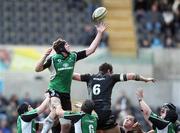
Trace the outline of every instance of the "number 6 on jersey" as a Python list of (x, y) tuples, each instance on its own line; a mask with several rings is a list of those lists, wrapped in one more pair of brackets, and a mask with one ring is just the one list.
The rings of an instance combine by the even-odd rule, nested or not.
[(95, 84), (93, 87), (93, 94), (95, 95), (99, 95), (100, 93), (100, 84)]

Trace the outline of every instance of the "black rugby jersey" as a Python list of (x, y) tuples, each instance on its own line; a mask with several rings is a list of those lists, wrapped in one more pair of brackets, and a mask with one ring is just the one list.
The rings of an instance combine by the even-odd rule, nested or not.
[(116, 82), (121, 81), (127, 81), (126, 75), (124, 74), (113, 74), (111, 75), (99, 73), (97, 74), (92, 74), (94, 75), (87, 74), (81, 75), (81, 81), (83, 81), (87, 82), (88, 90), (89, 95), (91, 99), (95, 102), (95, 110), (97, 111), (101, 110), (105, 110), (107, 111), (111, 109), (111, 98), (112, 90)]

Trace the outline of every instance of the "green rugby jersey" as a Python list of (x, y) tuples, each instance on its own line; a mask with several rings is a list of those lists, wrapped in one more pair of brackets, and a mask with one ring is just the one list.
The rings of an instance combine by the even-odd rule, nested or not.
[(149, 119), (152, 123), (153, 124), (153, 128), (155, 132), (156, 133), (175, 133), (175, 125), (169, 121), (167, 121), (161, 118), (156, 114), (152, 112), (151, 113)]
[(51, 67), (50, 65), (49, 69), (51, 73), (50, 82), (48, 86), (48, 89), (53, 90), (55, 90), (61, 93), (70, 93), (70, 89), (71, 85), (73, 72), (74, 70), (74, 66), (76, 61), (77, 55), (75, 52), (71, 52), (67, 58), (65, 58), (60, 54), (56, 54), (51, 57)]
[(69, 119), (74, 123), (75, 129), (75, 133), (96, 133), (97, 123), (97, 116), (93, 114), (92, 115), (88, 114), (86, 114), (83, 112), (71, 112), (67, 111), (64, 113), (64, 117), (65, 119)]
[(36, 126), (37, 126), (35, 122), (34, 118), (38, 116), (37, 110), (35, 109), (32, 110), (23, 114), (19, 116), (18, 115), (17, 124), (17, 133), (36, 133)]

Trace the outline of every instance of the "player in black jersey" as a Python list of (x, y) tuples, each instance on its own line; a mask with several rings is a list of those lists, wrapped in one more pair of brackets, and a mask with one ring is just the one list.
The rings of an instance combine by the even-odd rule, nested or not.
[(95, 110), (98, 115), (99, 120), (98, 121), (98, 132), (111, 133), (118, 133), (120, 132), (114, 117), (111, 112), (111, 96), (113, 87), (117, 82), (124, 81), (132, 80), (148, 82), (150, 81), (154, 82), (154, 79), (152, 78), (146, 78), (140, 75), (134, 73), (118, 74), (113, 74), (113, 68), (111, 64), (105, 63), (99, 67), (99, 72), (96, 74), (85, 74), (81, 75), (77, 73), (76, 72), (73, 76), (74, 81), (75, 80), (87, 82), (88, 91), (91, 98), (94, 101), (95, 105)]

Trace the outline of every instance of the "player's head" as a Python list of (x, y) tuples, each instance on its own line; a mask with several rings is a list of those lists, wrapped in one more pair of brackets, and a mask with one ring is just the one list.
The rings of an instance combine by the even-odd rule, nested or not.
[(108, 73), (111, 74), (113, 73), (113, 69), (112, 65), (107, 63), (104, 63), (100, 65), (99, 68), (99, 72), (102, 72), (104, 74)]
[(163, 106), (161, 108), (160, 113), (161, 117), (168, 121), (172, 122), (173, 123), (177, 120), (178, 116), (176, 112), (176, 106), (171, 103), (167, 103), (163, 104)]
[(24, 114), (26, 112), (27, 112), (33, 108), (26, 102), (22, 103), (24, 104), (19, 105), (17, 111), (19, 115)]
[(91, 114), (94, 109), (95, 105), (93, 101), (91, 100), (87, 100), (85, 101), (84, 101), (81, 107), (81, 110), (86, 113), (89, 114)]
[(136, 122), (137, 122), (134, 116), (130, 115), (127, 115), (124, 120), (123, 123), (123, 127), (127, 129), (131, 129)]
[(69, 54), (70, 50), (70, 45), (64, 40), (60, 38), (58, 39), (57, 40), (53, 42), (53, 48), (57, 54), (62, 54), (63, 52), (67, 54)]

